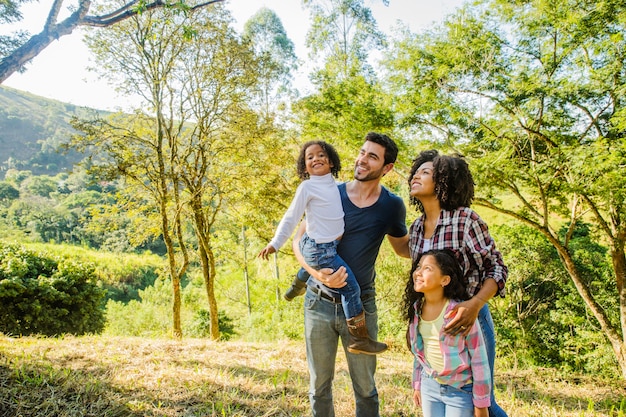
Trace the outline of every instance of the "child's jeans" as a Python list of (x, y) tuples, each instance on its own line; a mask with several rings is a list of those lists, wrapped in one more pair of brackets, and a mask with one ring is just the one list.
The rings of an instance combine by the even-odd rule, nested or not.
[[(338, 293), (342, 296), (342, 305), (346, 318), (352, 318), (358, 315), (363, 311), (360, 288), (356, 278), (347, 264), (337, 253), (337, 247), (339, 240), (326, 243), (317, 243), (305, 233), (300, 242), (300, 250), (307, 264), (317, 270), (325, 268), (331, 268), (334, 272), (341, 266), (345, 267), (348, 274), (345, 286), (340, 288), (332, 288), (331, 290)], [(305, 275), (308, 280), (308, 274), (301, 274), (300, 270), (297, 275), (299, 280), (303, 280)]]
[(422, 372), (421, 383), (421, 397), (422, 409), (424, 417), (474, 417), (474, 412), (472, 388), (472, 384), (466, 385), (460, 388), (456, 388), (445, 384), (441, 384), (436, 380)]

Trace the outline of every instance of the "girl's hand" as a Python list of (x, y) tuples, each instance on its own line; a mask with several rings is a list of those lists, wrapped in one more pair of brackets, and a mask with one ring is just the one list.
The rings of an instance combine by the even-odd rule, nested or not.
[(446, 314), (445, 318), (454, 317), (445, 327), (444, 332), (454, 336), (461, 333), (464, 337), (468, 335), (478, 316), (480, 308), (477, 308), (478, 304), (474, 303), (472, 299), (464, 301), (456, 305), (451, 311)]
[(333, 272), (333, 270), (329, 268), (325, 268), (321, 269), (315, 273), (314, 277), (319, 281), (326, 286), (330, 288), (340, 288), (345, 286), (348, 275), (344, 266), (342, 266)]
[(258, 257), (268, 260), (269, 259), (269, 255), (276, 252), (276, 249), (272, 246), (268, 244), (265, 248), (262, 249), (258, 255)]
[(474, 417), (489, 417), (488, 408), (482, 408), (474, 407)]
[(417, 390), (414, 390), (413, 395), (413, 401), (416, 407), (421, 407), (421, 391)]

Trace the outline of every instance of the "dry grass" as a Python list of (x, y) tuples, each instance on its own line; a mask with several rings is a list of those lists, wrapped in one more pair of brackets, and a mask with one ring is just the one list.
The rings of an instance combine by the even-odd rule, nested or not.
[[(308, 379), (303, 342), (282, 341), (274, 343), (212, 342), (193, 338), (181, 341), (132, 338), (92, 337), (70, 337), (59, 339), (17, 338), (0, 337), (0, 417), (129, 416), (309, 416), (307, 389)], [(511, 417), (549, 416), (560, 417), (621, 416), (625, 414), (619, 410), (624, 397), (624, 384), (620, 381), (602, 381), (591, 378), (560, 378), (555, 371), (543, 370), (502, 372), (497, 375), (499, 401)], [(412, 360), (406, 352), (387, 352), (379, 357), (377, 377), (382, 416), (418, 416), (411, 404), (409, 382)], [(354, 416), (354, 402), (344, 357), (339, 354), (334, 393), (338, 416)]]

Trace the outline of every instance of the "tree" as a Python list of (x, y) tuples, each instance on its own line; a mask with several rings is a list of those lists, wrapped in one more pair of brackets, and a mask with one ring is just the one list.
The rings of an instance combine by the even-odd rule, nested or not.
[(291, 71), (297, 67), (297, 58), (295, 54), (293, 42), (289, 39), (279, 18), (272, 10), (263, 7), (244, 24), (243, 38), (250, 41), (259, 59), (259, 94), (260, 106), (267, 121), (275, 110), (280, 98), (291, 91), (290, 82), (292, 80)]
[[(26, 32), (19, 32), (11, 36), (0, 36), (0, 84), (16, 71), (23, 71), (25, 65), (54, 41), (63, 36), (70, 34), (78, 27), (109, 27), (146, 11), (161, 8), (173, 8), (193, 11), (224, 0), (208, 0), (189, 6), (184, 0), (180, 1), (169, 2), (158, 0), (151, 2), (139, 1), (119, 2), (114, 6), (108, 5), (99, 15), (90, 15), (92, 0), (79, 0), (78, 5), (66, 19), (59, 22), (58, 18), (64, 4), (64, 0), (54, 0), (52, 4), (44, 26), (40, 33), (29, 37)], [(29, 0), (7, 0), (0, 6), (0, 22), (8, 23), (22, 20), (22, 16), (19, 10), (20, 6)]]
[[(393, 128), (394, 120), (390, 102), (381, 88), (374, 71), (368, 62), (369, 53), (374, 49), (381, 49), (386, 43), (385, 37), (378, 29), (370, 9), (364, 6), (362, 0), (328, 0), (318, 1), (308, 0), (303, 3), (311, 10), (313, 23), (307, 35), (307, 45), (310, 49), (312, 58), (317, 58), (324, 66), (318, 69), (312, 77), (314, 84), (318, 87), (318, 91), (299, 101), (294, 107), (305, 137), (332, 137), (340, 153), (353, 156), (354, 148), (360, 146), (364, 135), (371, 130), (389, 133)], [(345, 147), (351, 150), (344, 153)]]
[(9, 183), (5, 181), (0, 181), (0, 202), (6, 204), (10, 204), (10, 202), (19, 198), (20, 194), (19, 190), (18, 190)]
[[(77, 123), (78, 128), (88, 133), (86, 144), (95, 144), (110, 162), (103, 160), (104, 167), (122, 175), (131, 184), (145, 191), (139, 194), (147, 210), (158, 213), (159, 228), (168, 251), (169, 273), (172, 279), (174, 332), (177, 337), (183, 336), (180, 321), (180, 282), (188, 264), (188, 246), (196, 244), (205, 283), (211, 318), (211, 336), (219, 339), (218, 311), (214, 293), (216, 271), (212, 240), (214, 222), (222, 210), (222, 202), (231, 189), (241, 187), (246, 177), (238, 162), (252, 156), (250, 137), (256, 129), (256, 119), (247, 106), (256, 84), (256, 62), (252, 50), (240, 41), (230, 26), (231, 17), (224, 8), (213, 8), (168, 18), (158, 11), (148, 12), (106, 33), (101, 32), (87, 41), (98, 57), (104, 70), (117, 73), (125, 91), (143, 96), (150, 115), (138, 111), (133, 120), (119, 115), (107, 121)], [(193, 227), (195, 240), (184, 231)]]
[(358, 73), (362, 74), (371, 72), (367, 60), (369, 52), (373, 49), (381, 49), (387, 44), (384, 34), (378, 30), (376, 21), (373, 17), (370, 9), (364, 6), (364, 0), (304, 0), (303, 4), (312, 11), (312, 24), (307, 36), (306, 44), (310, 49), (311, 58), (320, 58), (326, 68), (334, 76), (345, 78)]
[[(213, 237), (217, 220), (224, 210), (224, 204), (235, 190), (247, 187), (247, 161), (255, 161), (256, 155), (254, 137), (258, 121), (249, 104), (258, 85), (257, 78), (259, 67), (252, 50), (241, 41), (229, 25), (230, 15), (215, 9), (205, 13), (198, 13), (192, 45), (181, 54), (182, 64), (177, 80), (181, 87), (181, 116), (190, 122), (189, 130), (179, 138), (177, 150), (173, 155), (177, 175), (182, 184), (184, 202), (190, 213), (197, 241), (197, 254), (200, 260), (207, 298), (209, 304), (210, 334), (214, 340), (220, 339), (218, 309), (214, 290), (217, 273)], [(232, 198), (230, 202), (234, 205), (236, 200)]]
[[(475, 203), (505, 214), (539, 231), (554, 247), (577, 291), (611, 345), (622, 373), (626, 379), (626, 259), (624, 251), (626, 240), (626, 178), (623, 174), (626, 158), (625, 112), (626, 10), (622, 1), (521, 1), (485, 0), (450, 17), (443, 26), (423, 35), (407, 35), (396, 44), (388, 60), (389, 69), (395, 76), (389, 81), (398, 98), (397, 109), (405, 126), (438, 139), (465, 153), (470, 158), (479, 194)], [(619, 306), (619, 319), (613, 319), (610, 303), (604, 302), (597, 287), (603, 285), (596, 275), (584, 273), (588, 264), (583, 251), (576, 250), (573, 237), (582, 223), (590, 223), (592, 237), (607, 247), (612, 261), (613, 283)]]

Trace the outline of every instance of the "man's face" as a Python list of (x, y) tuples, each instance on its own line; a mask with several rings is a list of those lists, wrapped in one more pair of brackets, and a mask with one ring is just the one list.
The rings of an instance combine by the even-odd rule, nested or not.
[(354, 179), (360, 181), (367, 181), (378, 180), (392, 168), (394, 164), (389, 164), (385, 165), (384, 159), (385, 149), (382, 145), (367, 140), (363, 145), (355, 162)]

